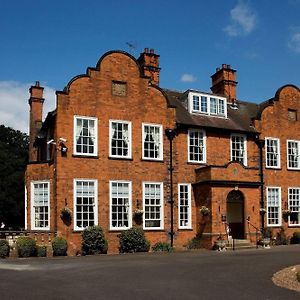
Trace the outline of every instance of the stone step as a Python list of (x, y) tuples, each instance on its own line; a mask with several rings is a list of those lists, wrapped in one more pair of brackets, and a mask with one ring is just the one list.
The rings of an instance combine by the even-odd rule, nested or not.
[(250, 242), (252, 241), (245, 239), (235, 239), (228, 242), (227, 243), (226, 248), (229, 250), (233, 250), (233, 246), (234, 246), (234, 250), (251, 249), (257, 248), (256, 247), (256, 245)]

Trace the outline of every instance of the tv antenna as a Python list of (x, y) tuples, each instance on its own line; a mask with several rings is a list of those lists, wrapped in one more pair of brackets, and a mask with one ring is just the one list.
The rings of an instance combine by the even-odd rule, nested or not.
[(135, 43), (131, 42), (126, 42), (126, 46), (127, 45), (129, 49), (129, 53), (132, 55), (133, 55), (136, 49), (136, 47)]

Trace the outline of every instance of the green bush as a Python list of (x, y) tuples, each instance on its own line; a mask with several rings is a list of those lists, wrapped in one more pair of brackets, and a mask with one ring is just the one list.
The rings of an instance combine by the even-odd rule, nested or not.
[(200, 247), (200, 237), (196, 237), (192, 238), (192, 239), (188, 241), (187, 246), (186, 244), (187, 249), (199, 249)]
[(92, 226), (85, 229), (82, 234), (82, 254), (84, 255), (97, 254), (107, 253), (108, 248), (108, 244), (106, 239), (105, 238), (102, 228), (99, 226)]
[(44, 245), (37, 245), (37, 256), (40, 257), (46, 257), (47, 255), (47, 247)]
[(296, 275), (297, 277), (298, 282), (300, 283), (300, 271), (298, 271)]
[(286, 235), (285, 232), (285, 231), (283, 227), (281, 227), (279, 232), (277, 232), (275, 241), (275, 245), (288, 245), (289, 241), (289, 240)]
[(294, 232), (292, 237), (291, 238), (290, 243), (293, 244), (300, 244), (300, 231), (295, 231), (297, 232)]
[(9, 256), (10, 249), (9, 244), (7, 240), (1, 239), (0, 242), (0, 258), (4, 258)]
[(55, 237), (52, 241), (53, 256), (66, 256), (67, 254), (68, 245), (66, 240), (62, 237)]
[(18, 256), (21, 257), (32, 257), (36, 256), (37, 251), (36, 242), (35, 240), (29, 237), (19, 237), (16, 242)]
[(163, 242), (159, 242), (155, 244), (152, 248), (153, 251), (156, 252), (172, 252), (173, 250), (173, 249), (169, 243)]
[(121, 253), (136, 252), (148, 252), (150, 248), (150, 243), (145, 237), (143, 230), (139, 228), (133, 228), (129, 229), (122, 232), (120, 236), (120, 247), (119, 249)]

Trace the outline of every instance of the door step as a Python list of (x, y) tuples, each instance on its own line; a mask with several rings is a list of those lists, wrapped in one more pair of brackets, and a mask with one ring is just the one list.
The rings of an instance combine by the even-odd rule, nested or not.
[(245, 239), (232, 239), (228, 241), (226, 245), (227, 250), (237, 250), (252, 249), (256, 248), (256, 245), (250, 242), (252, 241)]

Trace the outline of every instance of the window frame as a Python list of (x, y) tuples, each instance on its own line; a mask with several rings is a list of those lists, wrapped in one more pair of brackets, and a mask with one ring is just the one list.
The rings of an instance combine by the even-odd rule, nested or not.
[[(267, 217), (267, 226), (270, 227), (280, 227), (282, 224), (282, 200), (281, 187), (275, 186), (267, 186), (266, 189), (266, 199)], [(269, 197), (270, 189), (277, 189), (278, 191), (278, 198), (279, 196), (278, 202), (278, 206), (270, 206), (269, 203)], [(278, 209), (278, 222), (277, 224), (271, 223), (269, 221), (269, 208), (271, 207), (277, 207)]]
[(76, 183), (79, 182), (94, 182), (94, 204), (93, 208), (94, 218), (94, 223), (93, 225), (98, 225), (98, 180), (96, 179), (78, 178), (74, 178), (73, 181), (73, 207), (74, 215), (73, 220), (74, 224), (73, 227), (74, 231), (82, 231), (87, 227), (92, 225), (90, 225), (89, 225), (85, 227), (78, 227), (77, 224), (77, 212), (76, 208), (77, 202), (77, 198), (76, 187), (77, 187)]
[[(30, 187), (31, 195), (30, 199), (31, 205), (30, 203), (31, 211), (31, 229), (34, 230), (45, 231), (49, 231), (50, 229), (50, 213), (51, 215), (50, 206), (50, 195), (51, 191), (50, 188), (50, 180), (38, 180), (36, 181), (31, 181), (31, 189)], [(43, 205), (44, 206), (40, 205), (37, 207), (47, 207), (48, 209), (48, 217), (47, 222), (48, 220), (48, 226), (44, 227), (37, 227), (35, 224), (35, 208), (36, 206), (34, 205), (35, 201), (34, 194), (35, 187), (33, 186), (36, 184), (47, 184), (48, 195), (47, 200), (48, 205), (47, 206)]]
[[(192, 229), (192, 216), (191, 211), (192, 213), (191, 206), (191, 184), (189, 183), (178, 183), (178, 187), (177, 185), (178, 191), (178, 229)], [(181, 193), (181, 187), (187, 187), (187, 199), (184, 199), (188, 201), (187, 210), (187, 218), (188, 220), (186, 225), (181, 225), (181, 208), (183, 207), (181, 204), (181, 198), (182, 200)]]
[[(287, 163), (287, 169), (290, 170), (300, 170), (300, 141), (298, 140), (287, 140), (286, 142)], [(289, 143), (295, 143), (297, 144), (297, 148), (298, 166), (296, 167), (292, 167), (288, 164), (290, 164), (289, 153)]]
[(295, 212), (291, 210), (291, 206), (293, 206), (289, 203), (291, 202), (290, 196), (291, 196), (290, 190), (298, 190), (298, 199), (297, 201), (299, 202), (298, 207), (298, 223), (291, 223), (291, 216), (292, 215), (288, 216), (288, 225), (291, 227), (299, 227), (300, 225), (300, 187), (289, 187), (288, 190), (288, 208), (292, 213)]
[[(142, 159), (144, 160), (159, 161), (163, 161), (163, 125), (161, 124), (146, 123), (142, 123)], [(145, 127), (148, 126), (159, 128), (160, 133), (159, 134), (159, 140), (160, 145), (159, 150), (159, 157), (157, 158), (146, 157), (144, 156), (145, 144), (145, 138), (146, 136), (145, 131)]]
[[(130, 159), (132, 158), (132, 132), (131, 121), (121, 120), (109, 120), (109, 157), (111, 158)], [(113, 155), (112, 152), (112, 124), (114, 123), (123, 124), (127, 124), (128, 126), (128, 152), (127, 156), (119, 155)]]
[[(227, 118), (227, 100), (225, 97), (221, 97), (217, 95), (201, 93), (191, 91), (189, 92), (188, 93), (188, 103), (189, 111), (190, 113), (201, 114), (216, 117)], [(212, 112), (211, 107), (212, 103), (212, 99), (215, 99), (215, 104), (216, 112)], [(206, 104), (204, 106), (203, 102), (203, 98), (207, 99), (206, 100)], [(202, 110), (206, 105), (206, 111)], [(196, 102), (196, 98), (194, 97), (197, 97), (198, 101), (198, 103)], [(219, 104), (222, 103), (222, 105)], [(222, 110), (220, 109), (223, 108)]]
[[(143, 209), (144, 213), (143, 222), (143, 230), (163, 230), (164, 228), (164, 197), (163, 190), (164, 192), (163, 186), (163, 182), (151, 182), (145, 181), (144, 183), (143, 181), (143, 186), (142, 190), (143, 194)], [(160, 220), (160, 226), (158, 227), (147, 227), (145, 226), (146, 222), (146, 199), (145, 195), (146, 187), (147, 183), (149, 185), (159, 185), (160, 187)], [(157, 219), (147, 219), (147, 221), (155, 220)]]
[[(206, 143), (207, 138), (206, 135), (206, 131), (202, 129), (193, 128), (189, 128), (188, 131), (188, 142), (187, 140), (188, 146), (188, 162), (193, 163), (197, 163), (201, 164), (202, 163), (206, 163), (207, 148)], [(193, 131), (194, 132), (202, 133), (203, 145), (203, 160), (196, 160), (190, 159), (190, 145), (191, 139), (190, 135)]]
[[(266, 168), (275, 169), (280, 169), (281, 167), (281, 161), (280, 140), (279, 138), (269, 137), (265, 137), (265, 166)], [(277, 159), (278, 165), (276, 166), (270, 166), (268, 163), (268, 153), (272, 153), (267, 151), (268, 149), (268, 144), (267, 146), (268, 141), (272, 141), (270, 140), (277, 141), (277, 148), (278, 152), (277, 155)]]
[[(230, 160), (233, 162), (240, 162), (245, 166), (247, 166), (248, 159), (247, 156), (247, 136), (246, 134), (232, 133), (230, 136)], [(243, 156), (243, 160), (242, 162), (238, 160), (234, 159), (236, 160), (233, 159), (233, 137), (239, 137), (244, 139), (243, 144), (244, 149), (242, 150), (244, 151)]]
[[(73, 154), (77, 156), (97, 156), (98, 154), (98, 118), (94, 117), (86, 116), (74, 115), (73, 126)], [(77, 121), (78, 119), (87, 120), (93, 120), (94, 122), (94, 132), (95, 130), (94, 139), (94, 149), (93, 153), (89, 153), (77, 152), (77, 142), (76, 137)]]
[[(121, 180), (110, 180), (109, 183), (109, 227), (111, 231), (121, 231), (126, 230), (132, 228), (132, 183), (131, 181)], [(112, 187), (113, 183), (122, 184), (128, 184), (128, 211), (127, 215), (128, 219), (128, 226), (121, 226), (113, 227), (112, 221)]]

